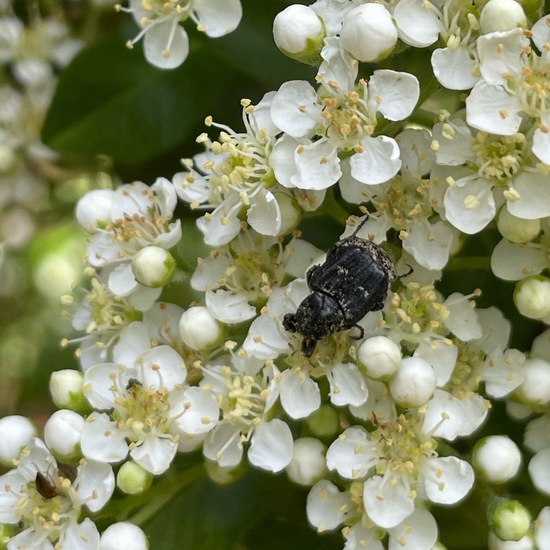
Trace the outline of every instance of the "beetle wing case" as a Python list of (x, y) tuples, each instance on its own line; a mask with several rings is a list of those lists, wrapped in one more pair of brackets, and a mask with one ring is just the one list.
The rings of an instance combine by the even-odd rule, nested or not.
[(308, 274), (308, 283), (312, 291), (326, 294), (334, 298), (340, 306), (346, 323), (353, 324), (362, 318), (368, 311), (381, 309), (389, 286), (395, 277), (392, 264), (386, 253), (375, 244), (370, 241), (351, 236), (338, 242), (329, 250), (325, 263), (321, 266), (315, 266)]

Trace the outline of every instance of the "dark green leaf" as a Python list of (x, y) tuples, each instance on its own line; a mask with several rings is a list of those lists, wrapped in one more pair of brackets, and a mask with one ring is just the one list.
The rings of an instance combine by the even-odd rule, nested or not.
[(171, 71), (160, 70), (147, 64), (139, 50), (128, 50), (119, 36), (83, 50), (63, 73), (43, 129), (43, 139), (49, 146), (65, 154), (80, 155), (108, 154), (122, 164), (141, 163), (172, 148), (184, 140), (209, 111), (209, 105), (218, 100), (231, 73), (222, 70), (211, 52), (203, 51), (192, 53), (187, 61), (178, 69)]

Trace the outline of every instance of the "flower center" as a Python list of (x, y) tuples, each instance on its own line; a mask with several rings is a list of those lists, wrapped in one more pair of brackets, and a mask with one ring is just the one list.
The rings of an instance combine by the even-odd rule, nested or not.
[(476, 155), (477, 172), (481, 177), (502, 182), (514, 177), (522, 168), (526, 149), (527, 146), (525, 136), (519, 133), (509, 136), (494, 136), (481, 131), (476, 134), (473, 144), (473, 150)]
[(522, 70), (521, 77), (517, 85), (516, 92), (522, 104), (524, 111), (533, 117), (541, 117), (547, 114), (550, 108), (550, 68), (544, 59), (531, 54), (529, 57), (525, 58), (525, 64)]
[(170, 404), (168, 400), (169, 392), (165, 389), (146, 388), (139, 382), (131, 379), (125, 396), (117, 396), (115, 400), (115, 410), (112, 418), (117, 421), (117, 427), (128, 431), (127, 437), (133, 442), (139, 442), (151, 435), (159, 435), (169, 432), (170, 419), (169, 421)]
[(397, 230), (408, 229), (412, 223), (420, 216), (420, 219), (427, 218), (431, 215), (432, 211), (431, 207), (428, 202), (429, 198), (426, 192), (427, 187), (423, 183), (419, 181), (419, 185), (413, 190), (410, 186), (404, 184), (400, 177), (396, 177), (391, 180), (385, 194), (385, 200), (378, 202), (375, 198), (372, 202), (376, 205), (379, 212), (383, 212), (392, 217), (393, 221), (392, 226)]
[(322, 98), (322, 116), (326, 122), (324, 126), (316, 132), (328, 137), (342, 148), (352, 148), (359, 143), (362, 137), (373, 134), (374, 128), (368, 115), (368, 107), (364, 98), (364, 86), (355, 91), (343, 92), (337, 89), (329, 91), (335, 94)]
[(21, 521), (26, 525), (35, 529), (40, 532), (47, 533), (48, 538), (52, 541), (56, 541), (62, 534), (68, 521), (80, 517), (80, 506), (74, 497), (76, 493), (70, 480), (60, 475), (54, 479), (38, 473), (36, 482), (27, 484), (27, 495), (21, 498), (16, 507), (16, 514), (21, 516)]
[(408, 417), (401, 415), (396, 421), (387, 423), (379, 423), (377, 428), (372, 434), (372, 440), (378, 440), (381, 452), (381, 459), (376, 465), (377, 474), (382, 475), (388, 470), (395, 474), (403, 473), (408, 476), (415, 475), (418, 463), (436, 455), (437, 442), (432, 438), (421, 434), (420, 428), (423, 420), (421, 416), (414, 416)]
[(385, 321), (388, 326), (401, 332), (403, 338), (412, 342), (417, 342), (417, 335), (424, 335), (428, 334), (440, 336), (446, 331), (442, 325), (449, 315), (449, 310), (440, 300), (438, 294), (433, 285), (421, 286), (417, 283), (409, 283), (405, 288), (393, 294), (392, 301), (385, 316)]
[(266, 403), (270, 393), (266, 386), (265, 381), (258, 377), (236, 373), (231, 371), (230, 367), (223, 367), (221, 373), (225, 380), (227, 392), (218, 396), (218, 400), (221, 411), (222, 409), (223, 418), (242, 425), (245, 431), (249, 428), (260, 422), (264, 414)]

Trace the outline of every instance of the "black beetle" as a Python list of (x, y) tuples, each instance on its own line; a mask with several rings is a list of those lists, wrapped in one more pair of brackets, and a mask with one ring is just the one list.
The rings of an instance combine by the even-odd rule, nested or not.
[(357, 327), (361, 333), (356, 339), (363, 338), (364, 330), (357, 323), (370, 311), (376, 311), (383, 308), (389, 287), (396, 278), (396, 273), (392, 262), (386, 252), (373, 242), (356, 236), (368, 218), (365, 218), (352, 235), (338, 241), (331, 247), (323, 264), (311, 266), (306, 276), (307, 283), (312, 293), (303, 300), (295, 313), (286, 314), (283, 319), (283, 328), (292, 333), (300, 333), (303, 337), (301, 349), (305, 356), (309, 357), (313, 354), (317, 341), (335, 332)]

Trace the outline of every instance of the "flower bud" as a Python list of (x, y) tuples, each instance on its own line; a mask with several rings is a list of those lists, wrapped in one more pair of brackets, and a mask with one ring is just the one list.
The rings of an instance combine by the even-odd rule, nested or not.
[(491, 483), (504, 483), (514, 478), (518, 471), (521, 464), (522, 456), (520, 450), (512, 440), (505, 436), (490, 436), (484, 438), (477, 442), (474, 448), (473, 463), (482, 478)]
[(184, 343), (191, 348), (197, 350), (208, 349), (213, 347), (221, 340), (222, 332), (219, 324), (206, 307), (202, 306), (197, 306), (187, 309), (183, 314), (179, 323), (179, 333)]
[(335, 437), (339, 431), (340, 424), (338, 412), (329, 404), (323, 404), (305, 419), (305, 425), (307, 429), (313, 436), (326, 439)]
[(72, 369), (65, 369), (53, 372), (50, 377), (49, 389), (53, 401), (56, 406), (62, 409), (69, 409), (80, 413), (88, 411), (90, 407), (83, 393), (83, 373)]
[(128, 522), (119, 522), (111, 525), (105, 530), (101, 536), (100, 543), (100, 550), (119, 550), (123, 549), (142, 550), (149, 550), (149, 544), (147, 538), (142, 530), (137, 526)]
[(501, 541), (519, 541), (529, 533), (531, 525), (531, 516), (528, 510), (521, 503), (511, 500), (503, 500), (496, 505), (490, 517), (490, 527)]
[(403, 359), (400, 364), (399, 369), (390, 382), (389, 386), (390, 392), (394, 400), (400, 405), (407, 407), (418, 407), (426, 403), (432, 396), (435, 390), (436, 384), (436, 376), (433, 368), (428, 362), (421, 358), (417, 357), (408, 357)]
[(80, 444), (83, 427), (85, 422), (84, 418), (75, 412), (67, 409), (63, 409), (57, 411), (50, 416), (45, 425), (44, 430), (44, 440), (54, 456), (63, 460), (72, 460), (80, 456)]
[(37, 433), (34, 424), (28, 418), (18, 415), (10, 415), (0, 419), (0, 463), (12, 467), (13, 465), (13, 460), (19, 458), (21, 449), (26, 446)]
[(390, 13), (382, 4), (372, 3), (365, 3), (349, 11), (344, 18), (340, 35), (342, 48), (344, 48), (359, 61), (368, 62), (378, 61), (385, 58), (393, 51), (398, 38), (398, 34)]
[(77, 204), (75, 214), (77, 220), (83, 229), (88, 230), (98, 227), (103, 227), (111, 221), (111, 209), (113, 202), (113, 198), (114, 194), (112, 190), (104, 189), (97, 189), (89, 192), (80, 199)]
[(172, 280), (176, 270), (176, 262), (172, 255), (166, 250), (157, 246), (147, 246), (136, 253), (132, 261), (132, 270), (137, 281), (145, 286), (153, 288), (163, 287), (169, 284)]
[(375, 379), (385, 378), (391, 376), (398, 370), (402, 357), (400, 348), (395, 342), (384, 336), (376, 336), (367, 339), (360, 345), (357, 351), (357, 358), (359, 363), (359, 367), (369, 376)]
[(526, 360), (523, 371), (526, 378), (515, 392), (521, 402), (532, 405), (544, 405), (550, 402), (550, 363), (544, 359), (538, 358), (531, 358)]
[(295, 4), (287, 7), (275, 17), (273, 25), (273, 34), (276, 45), (284, 54), (293, 59), (306, 63), (316, 65), (320, 63), (321, 59), (320, 54), (325, 36), (324, 24), (311, 7)]
[[(506, 239), (515, 243), (521, 243), (528, 242), (537, 237), (541, 230), (541, 219), (527, 219), (519, 218), (511, 214), (506, 207), (503, 207), (498, 214), (497, 223), (497, 227), (501, 235)], [(515, 4), (515, 0), (510, 0)]]
[(233, 483), (239, 479), (248, 471), (249, 467), (247, 462), (243, 461), (238, 465), (234, 467), (225, 467), (221, 466), (216, 462), (206, 460), (204, 464), (208, 477), (218, 485), (227, 485)]
[(534, 275), (519, 281), (516, 285), (513, 296), (514, 302), (519, 312), (526, 317), (539, 320), (543, 319), (550, 316), (550, 280), (542, 276)]
[(517, 27), (525, 27), (527, 24), (526, 16), (520, 3), (514, 0), (489, 0), (482, 9), (480, 16), (480, 28), (482, 34), (499, 31), (503, 32), (512, 30)]
[(325, 447), (322, 442), (317, 439), (310, 437), (305, 437), (295, 440), (292, 455), (291, 461), (286, 468), (287, 473), (290, 479), (298, 484), (306, 486), (311, 486), (315, 483), (322, 477), (326, 470)]
[(129, 495), (134, 495), (142, 493), (148, 489), (151, 485), (153, 480), (153, 475), (132, 460), (123, 463), (117, 474), (117, 485), (120, 490)]

